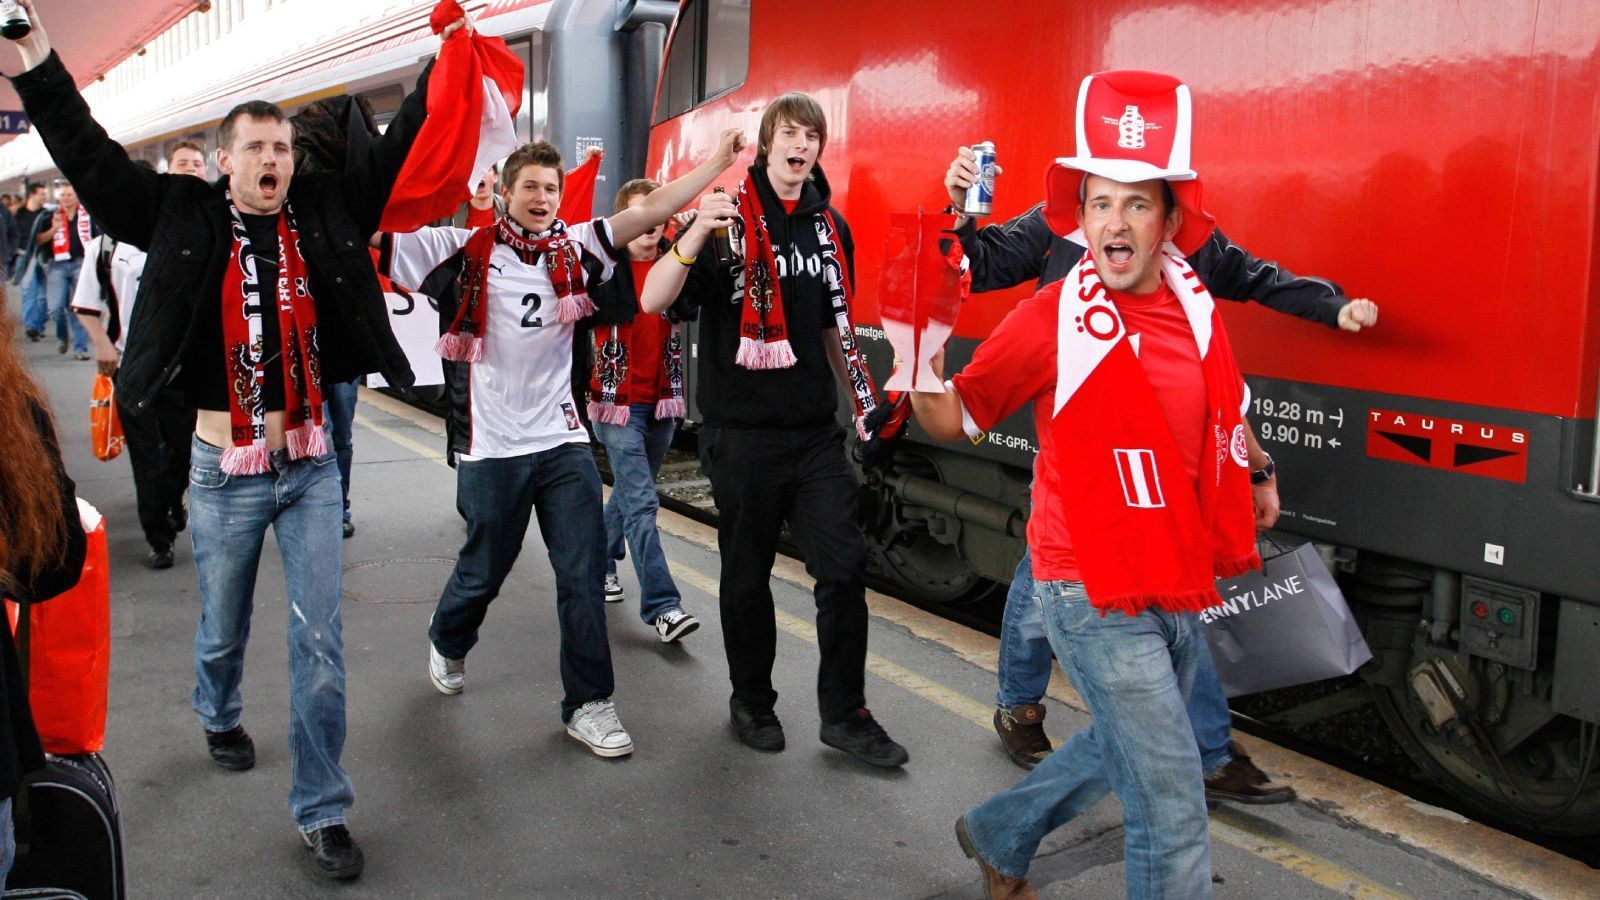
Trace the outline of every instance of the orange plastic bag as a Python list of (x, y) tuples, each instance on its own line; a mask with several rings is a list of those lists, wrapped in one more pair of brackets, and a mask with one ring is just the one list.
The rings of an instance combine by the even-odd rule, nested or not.
[(98, 460), (107, 461), (116, 458), (123, 448), (125, 441), (114, 398), (114, 386), (111, 378), (103, 374), (97, 374), (92, 385), (90, 404), (90, 430), (92, 449)]
[[(30, 606), (30, 639), (27, 680), (34, 721), (45, 752), (60, 755), (100, 752), (104, 745), (108, 698), (110, 650), (109, 571), (106, 530), (103, 519), (94, 507), (80, 499), (78, 503), (87, 539), (87, 551), (82, 575), (76, 587), (43, 603)], [(6, 610), (14, 634), (19, 613), (18, 604), (7, 601)]]

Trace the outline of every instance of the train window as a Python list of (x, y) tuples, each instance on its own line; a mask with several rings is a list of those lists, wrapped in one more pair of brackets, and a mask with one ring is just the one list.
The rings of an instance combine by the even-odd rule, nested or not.
[(690, 0), (683, 5), (662, 72), (655, 121), (659, 123), (690, 110), (741, 85), (748, 74), (750, 29), (750, 0)]
[(527, 76), (520, 109), (514, 121), (514, 127), (519, 141), (524, 142), (548, 138), (549, 127), (548, 92), (548, 78), (549, 56), (547, 39), (543, 32), (535, 31), (529, 37), (509, 42), (510, 49), (524, 61)]
[(731, 90), (744, 83), (748, 72), (750, 32), (750, 0), (711, 0), (707, 5), (705, 52), (705, 77), (697, 104)]

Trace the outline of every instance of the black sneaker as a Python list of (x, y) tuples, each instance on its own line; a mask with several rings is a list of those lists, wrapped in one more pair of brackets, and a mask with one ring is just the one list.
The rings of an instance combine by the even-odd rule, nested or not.
[(169, 511), (167, 518), (169, 524), (173, 531), (180, 533), (186, 529), (188, 518), (187, 510), (181, 504)]
[(58, 343), (58, 354), (66, 354), (68, 351), (68, 340), (60, 340)]
[(209, 753), (213, 762), (223, 768), (235, 771), (244, 771), (252, 768), (255, 763), (255, 752), (253, 741), (241, 726), (237, 726), (223, 732), (207, 732), (206, 737)]
[(866, 708), (862, 708), (843, 721), (823, 724), (820, 733), (820, 739), (824, 744), (850, 754), (871, 765), (886, 768), (900, 767), (908, 761), (909, 755), (905, 748), (891, 739)]
[(353, 536), (355, 532), (355, 527), (350, 519), (344, 519), (342, 525), (342, 532), (343, 538), (347, 539)]
[(29, 341), (37, 343), (41, 337), (41, 331), (31, 328), (25, 328), (25, 335)]
[(354, 841), (345, 825), (335, 824), (307, 833), (302, 832), (302, 838), (312, 853), (312, 860), (318, 874), (331, 879), (352, 879), (360, 875), (364, 866), (363, 853)]
[(145, 566), (151, 569), (157, 570), (170, 569), (174, 564), (174, 555), (171, 546), (163, 548), (152, 548), (143, 561)]
[(730, 698), (730, 709), (732, 725), (740, 741), (752, 748), (769, 751), (782, 751), (786, 745), (786, 740), (780, 721), (772, 710), (753, 711), (743, 702), (735, 696)]

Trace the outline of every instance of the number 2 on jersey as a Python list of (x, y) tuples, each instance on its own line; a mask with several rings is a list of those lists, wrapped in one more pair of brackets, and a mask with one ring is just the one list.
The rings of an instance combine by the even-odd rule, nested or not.
[(521, 327), (542, 327), (542, 317), (535, 315), (543, 304), (540, 296), (534, 293), (528, 293), (522, 299), (522, 304), (528, 307), (521, 320)]

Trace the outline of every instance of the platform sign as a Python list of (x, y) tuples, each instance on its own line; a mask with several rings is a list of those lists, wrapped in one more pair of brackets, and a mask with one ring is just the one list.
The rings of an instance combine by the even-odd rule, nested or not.
[(31, 129), (31, 122), (25, 112), (20, 110), (0, 110), (0, 134), (22, 134)]

